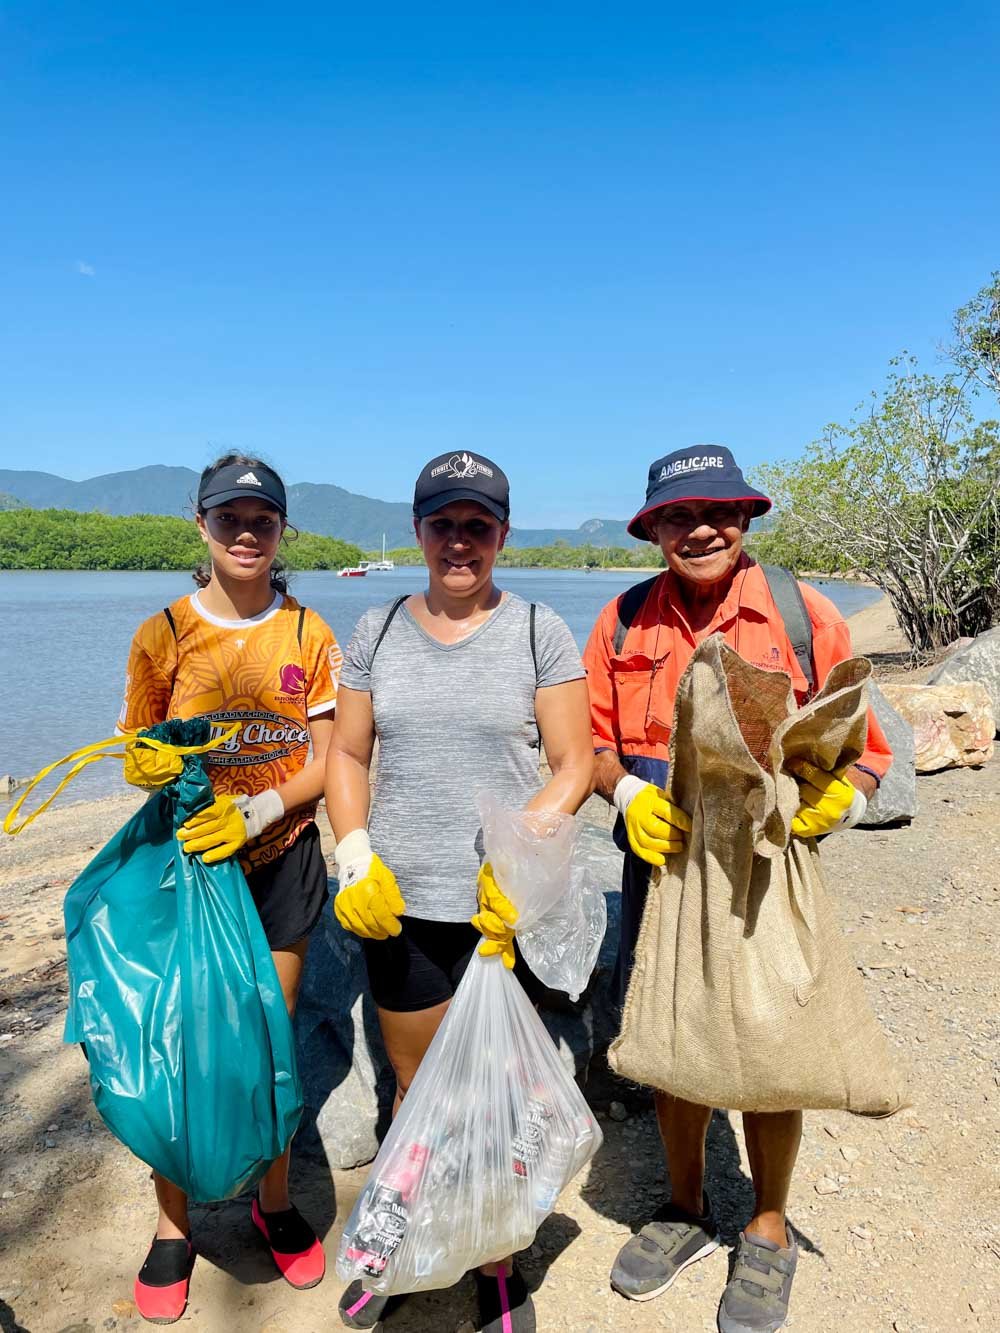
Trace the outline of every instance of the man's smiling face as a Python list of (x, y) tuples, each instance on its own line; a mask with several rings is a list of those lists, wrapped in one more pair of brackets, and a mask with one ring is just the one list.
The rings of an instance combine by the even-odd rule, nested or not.
[(659, 545), (668, 566), (681, 578), (701, 589), (724, 582), (737, 564), (743, 549), (743, 536), (750, 521), (750, 505), (745, 501), (715, 501), (689, 499), (664, 506), (646, 518), (646, 526), (651, 539)]

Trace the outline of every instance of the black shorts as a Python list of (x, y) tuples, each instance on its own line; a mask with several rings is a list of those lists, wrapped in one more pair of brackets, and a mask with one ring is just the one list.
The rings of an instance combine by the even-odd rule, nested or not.
[[(419, 1012), (450, 1000), (483, 936), (469, 922), (439, 922), (403, 916), (401, 935), (381, 941), (365, 939), (363, 944), (371, 994), (378, 1007), (392, 1012)], [(516, 962), (514, 971), (531, 1000), (538, 1004), (545, 989), (527, 966), (515, 943)]]
[(328, 896), (326, 864), (322, 854), (319, 831), (315, 823), (310, 823), (291, 846), (275, 860), (247, 874), (246, 879), (272, 952), (290, 947), (310, 933), (318, 921)]

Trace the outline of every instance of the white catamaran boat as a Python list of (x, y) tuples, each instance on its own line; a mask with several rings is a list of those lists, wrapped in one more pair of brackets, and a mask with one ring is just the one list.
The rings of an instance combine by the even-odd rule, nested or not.
[(382, 539), (382, 555), (380, 560), (370, 561), (360, 561), (359, 568), (367, 572), (389, 572), (394, 570), (394, 562), (386, 558), (386, 538), (383, 532)]

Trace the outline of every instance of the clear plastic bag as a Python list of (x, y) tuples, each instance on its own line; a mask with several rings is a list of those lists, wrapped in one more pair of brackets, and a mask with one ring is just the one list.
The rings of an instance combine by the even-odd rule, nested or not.
[[(598, 1124), (517, 979), (498, 956), (484, 958), (477, 951), (425, 1056), (346, 1225), (338, 1254), (337, 1272), (345, 1282), (359, 1277), (367, 1290), (386, 1295), (451, 1286), (470, 1268), (504, 1257), (530, 1245), (542, 1220), (551, 1212), (562, 1189), (595, 1153), (603, 1139)], [(547, 833), (536, 817), (506, 812), (491, 802), (484, 810), (485, 846), (501, 884), (535, 930), (540, 956), (550, 952), (556, 968), (567, 958), (578, 970), (592, 947), (580, 948), (575, 935), (593, 929), (591, 916), (564, 907), (562, 899), (579, 890), (583, 880), (570, 874), (575, 834), (571, 817), (556, 817)], [(552, 919), (558, 948), (552, 951), (541, 922)]]
[(575, 1001), (586, 987), (595, 965), (608, 921), (604, 894), (577, 850), (579, 821), (566, 814), (509, 812), (491, 795), (481, 794), (478, 800), (487, 859), (491, 862), (497, 882), (518, 911), (517, 938), (520, 949), (533, 973), (548, 987), (566, 992)]

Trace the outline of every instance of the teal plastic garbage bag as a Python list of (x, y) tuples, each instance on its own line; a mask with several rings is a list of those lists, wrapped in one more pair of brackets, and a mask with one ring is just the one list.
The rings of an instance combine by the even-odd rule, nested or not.
[[(94, 1104), (108, 1128), (137, 1156), (198, 1201), (223, 1200), (251, 1187), (287, 1146), (299, 1122), (302, 1104), (291, 1026), (266, 938), (239, 863), (232, 859), (206, 867), (200, 856), (185, 856), (174, 832), (190, 815), (212, 803), (212, 790), (199, 756), (185, 756), (182, 776), (150, 798), (89, 864), (68, 891), (64, 905), (70, 998), (64, 1040), (82, 1043), (88, 1058)], [(210, 724), (202, 719), (162, 723), (144, 733), (174, 745), (201, 745), (210, 739)]]

